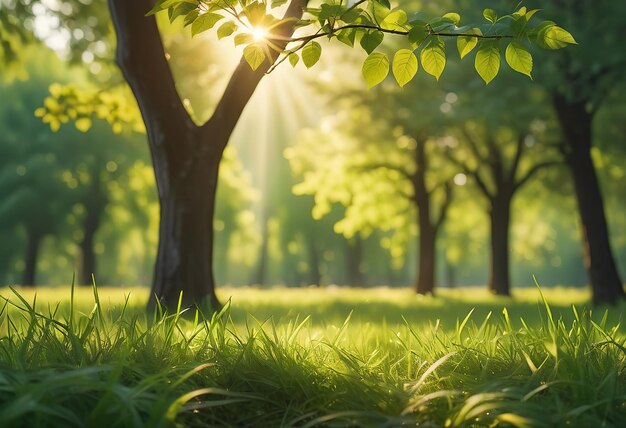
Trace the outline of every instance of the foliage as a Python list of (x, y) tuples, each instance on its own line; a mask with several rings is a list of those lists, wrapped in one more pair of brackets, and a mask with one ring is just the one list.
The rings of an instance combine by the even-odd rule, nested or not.
[[(273, 1), (269, 4), (259, 1), (160, 0), (149, 13), (153, 14), (166, 9), (171, 22), (182, 16), (185, 26), (191, 26), (192, 36), (207, 31), (221, 23), (217, 31), (217, 38), (233, 37), (235, 45), (244, 45), (244, 58), (254, 71), (267, 60), (273, 68), (287, 59), (295, 66), (300, 55), (305, 66), (310, 69), (321, 57), (322, 45), (315, 40), (325, 37), (337, 40), (353, 48), (357, 41), (368, 54), (363, 64), (362, 75), (370, 88), (385, 80), (391, 67), (399, 85), (403, 86), (414, 77), (418, 69), (418, 54), (423, 69), (438, 80), (446, 65), (445, 39), (456, 39), (460, 56), (464, 57), (476, 47), (475, 69), (487, 84), (498, 74), (500, 67), (501, 43), (506, 42), (505, 59), (514, 70), (530, 76), (533, 67), (532, 56), (525, 44), (535, 44), (546, 49), (559, 49), (576, 42), (569, 32), (550, 21), (531, 20), (539, 10), (521, 7), (509, 15), (498, 16), (493, 9), (485, 9), (483, 13), (486, 23), (460, 26), (460, 14), (453, 12), (429, 18), (419, 13), (411, 15), (401, 8), (392, 8), (388, 0), (359, 0), (351, 5), (333, 0), (324, 1), (317, 7), (307, 7), (307, 1), (303, 1), (304, 17), (295, 21), (291, 18), (279, 19), (270, 12), (283, 5), (286, 1)], [(387, 34), (403, 38), (402, 48), (396, 51), (391, 64), (386, 53), (374, 51)], [(288, 26), (294, 27), (304, 34), (287, 38), (289, 45), (282, 50), (275, 42), (286, 41), (280, 30)], [(275, 55), (283, 56), (275, 63), (273, 59)]]
[[(350, 316), (338, 324), (316, 327), (316, 319), (324, 319), (324, 311), (313, 318), (301, 318), (292, 313), (286, 318), (259, 321), (244, 312), (237, 322), (228, 309), (207, 319), (200, 314), (192, 321), (185, 320), (180, 313), (154, 317), (148, 327), (145, 314), (135, 314), (128, 296), (116, 305), (106, 306), (107, 294), (94, 293), (91, 312), (78, 309), (90, 305), (82, 291), (63, 303), (65, 309), (6, 290), (10, 295), (0, 311), (0, 326), (6, 333), (0, 344), (1, 365), (0, 420), (3, 425), (25, 426), (40, 425), (77, 426), (106, 419), (108, 424), (125, 426), (212, 425), (318, 426), (322, 425), (397, 426), (405, 424), (433, 424), (450, 427), (480, 425), (528, 427), (564, 425), (579, 426), (624, 425), (624, 341), (620, 328), (611, 328), (606, 318), (574, 307), (565, 320), (547, 304), (529, 304), (542, 312), (540, 321), (519, 322), (504, 308), (499, 316), (471, 313), (448, 325), (424, 319), (402, 323), (397, 314), (407, 311), (407, 298), (398, 294), (393, 302), (376, 298), (370, 303), (356, 308), (355, 317), (361, 310), (393, 315), (400, 323), (385, 326), (360, 323)], [(318, 309), (320, 303), (347, 297), (346, 292), (330, 293), (300, 289)], [(273, 306), (283, 312), (294, 302), (308, 303), (305, 299), (292, 299)], [(416, 307), (440, 306), (437, 299), (411, 302)], [(374, 296), (355, 290), (352, 305)], [(257, 298), (272, 299), (272, 293), (255, 292)], [(472, 299), (464, 296), (465, 305), (472, 305)]]

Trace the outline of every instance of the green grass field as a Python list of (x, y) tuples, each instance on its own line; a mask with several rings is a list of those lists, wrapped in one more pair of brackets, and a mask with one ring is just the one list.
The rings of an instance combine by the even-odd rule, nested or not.
[(38, 291), (1, 289), (0, 295), (9, 300), (0, 317), (0, 426), (377, 426), (420, 426), (424, 427), (491, 426), (541, 427), (545, 426), (626, 427), (626, 352), (623, 330), (618, 324), (626, 306), (587, 310), (588, 292), (569, 288), (542, 290), (549, 305), (545, 305), (537, 288), (517, 290), (513, 299), (495, 298), (481, 289), (442, 290), (436, 298), (415, 296), (407, 289), (282, 289), (223, 288), (218, 296), (229, 303), (222, 313), (208, 318), (171, 315), (159, 319), (143, 312), (148, 289), (98, 288), (96, 306), (92, 289), (77, 288), (72, 302), (69, 288), (38, 288)]

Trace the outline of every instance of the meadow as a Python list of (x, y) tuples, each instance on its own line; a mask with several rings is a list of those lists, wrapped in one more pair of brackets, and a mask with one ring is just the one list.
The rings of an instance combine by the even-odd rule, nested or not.
[(478, 288), (442, 289), (436, 297), (417, 297), (408, 289), (286, 288), (220, 288), (219, 297), (227, 303), (221, 313), (206, 316), (188, 311), (182, 314), (145, 314), (146, 288), (96, 288), (49, 287), (36, 289), (1, 289), (3, 300), (0, 322), (0, 426), (388, 426), (456, 427), (487, 426), (545, 427), (554, 426), (626, 426), (626, 353), (623, 328), (619, 323), (625, 305), (589, 310), (587, 290), (566, 288), (538, 289), (516, 289), (513, 298), (495, 297)]

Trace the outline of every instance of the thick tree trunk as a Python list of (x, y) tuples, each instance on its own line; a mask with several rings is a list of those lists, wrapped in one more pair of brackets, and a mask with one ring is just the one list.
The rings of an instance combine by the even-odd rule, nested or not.
[(25, 268), (23, 272), (22, 285), (29, 287), (35, 286), (36, 273), (36, 269), (39, 253), (41, 242), (43, 238), (43, 234), (35, 230), (29, 229), (27, 231), (27, 242), (25, 258)]
[(209, 304), (212, 309), (217, 309), (221, 306), (215, 293), (215, 282), (213, 268), (213, 245), (214, 231), (212, 223), (215, 206), (219, 160), (206, 160), (206, 162), (196, 162), (188, 174), (169, 180), (167, 186), (162, 184), (161, 188), (168, 187), (168, 192), (160, 192), (161, 213), (159, 234), (160, 238), (154, 275), (153, 288), (149, 306), (155, 305), (157, 299), (169, 308), (173, 307), (179, 299), (181, 291), (184, 306), (199, 304)]
[(578, 205), (583, 234), (584, 254), (584, 261), (592, 291), (594, 304), (613, 304), (625, 297), (623, 285), (618, 273), (611, 248), (603, 200), (598, 180), (591, 156), (593, 115), (587, 111), (585, 102), (568, 102), (564, 97), (556, 96), (554, 104), (564, 133), (566, 146), (566, 160), (574, 181), (574, 187)]
[(488, 287), (489, 291), (497, 295), (510, 296), (509, 247), (510, 211), (511, 197), (507, 196), (495, 197), (492, 203), (490, 214), (491, 266)]
[[(144, 16), (152, 8), (153, 0), (109, 0), (108, 4), (117, 36), (117, 61), (137, 100), (147, 132), (161, 205), (160, 238), (149, 306), (154, 306), (157, 300), (170, 310), (175, 309), (181, 292), (184, 306), (201, 304), (208, 301), (214, 310), (220, 306), (215, 293), (212, 261), (213, 231), (212, 226), (219, 164), (226, 145), (244, 109), (261, 79), (278, 56), (276, 51), (270, 50), (271, 60), (265, 62), (254, 72), (243, 58), (235, 70), (211, 118), (203, 126), (197, 126), (186, 111), (177, 92), (172, 74), (168, 65), (155, 18)], [(272, 41), (279, 49), (285, 46), (294, 29), (293, 22), (301, 16), (307, 1), (292, 1), (285, 13), (283, 24), (271, 30), (276, 39)]]

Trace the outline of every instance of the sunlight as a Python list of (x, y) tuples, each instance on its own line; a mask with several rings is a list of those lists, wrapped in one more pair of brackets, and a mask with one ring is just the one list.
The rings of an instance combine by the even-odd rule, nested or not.
[(258, 41), (265, 40), (269, 33), (267, 29), (262, 27), (253, 27), (250, 33), (253, 37), (255, 41)]

